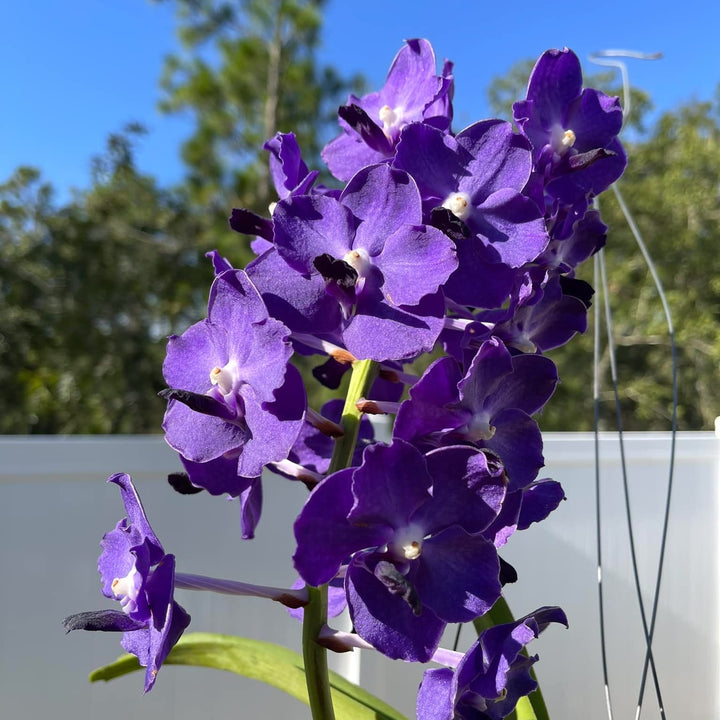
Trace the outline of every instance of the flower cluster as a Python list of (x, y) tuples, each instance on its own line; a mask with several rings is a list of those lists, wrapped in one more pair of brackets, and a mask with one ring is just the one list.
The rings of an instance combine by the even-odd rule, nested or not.
[[(424, 662), (437, 657), (445, 625), (470, 621), (491, 611), (516, 573), (498, 554), (514, 533), (546, 518), (565, 498), (558, 482), (538, 477), (544, 463), (537, 415), (559, 382), (554, 364), (542, 354), (585, 330), (592, 289), (574, 276), (576, 266), (603, 246), (606, 231), (592, 200), (620, 176), (627, 160), (617, 137), (623, 118), (617, 99), (583, 87), (579, 60), (569, 49), (548, 51), (536, 62), (525, 98), (514, 105), (515, 124), (486, 119), (452, 132), (453, 65), (446, 61), (439, 75), (430, 43), (410, 39), (395, 57), (383, 89), (360, 98), (352, 96), (339, 111), (341, 133), (323, 150), (323, 158), (342, 188), (317, 185), (318, 170), (309, 170), (293, 133), (280, 133), (266, 143), (277, 197), (267, 218), (242, 208), (232, 211), (231, 228), (252, 238), (256, 258), (242, 271), (213, 251), (214, 276), (206, 318), (169, 340), (164, 370), (168, 405), (163, 425), (168, 443), (180, 454), (190, 487), (241, 498), (244, 537), (252, 538), (261, 512), (260, 474), (267, 468), (312, 489), (296, 521), (294, 563), (302, 581), (310, 586), (334, 585), (334, 605), (347, 603), (358, 642), (394, 658)], [(465, 657), (426, 674), (418, 700), (418, 718), (501, 718), (534, 687), (523, 646), (551, 622), (567, 622), (559, 608), (542, 608), (514, 622), (486, 630)], [(147, 589), (169, 561), (126, 498), (131, 523), (106, 536), (101, 567), (107, 595), (122, 598), (128, 621), (112, 616), (115, 629), (151, 633), (150, 646), (137, 653), (155, 671), (187, 617), (175, 603), (162, 605), (173, 617), (157, 626), (158, 609)], [(331, 439), (349, 433), (339, 399), (319, 411), (307, 407), (305, 386), (291, 360), (294, 353), (321, 357), (313, 378), (335, 390), (346, 370), (370, 360), (377, 377), (353, 402), (360, 411), (397, 416), (390, 443), (375, 442), (369, 422), (360, 423), (360, 441), (342, 459)], [(442, 347), (445, 353), (417, 377), (405, 364)], [(110, 552), (124, 555), (108, 569)]]

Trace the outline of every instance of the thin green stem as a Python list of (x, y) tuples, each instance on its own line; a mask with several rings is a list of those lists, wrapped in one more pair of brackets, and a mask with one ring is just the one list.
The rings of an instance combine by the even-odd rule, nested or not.
[[(319, 645), (316, 641), (321, 630), (327, 622), (327, 584), (318, 588), (309, 587), (309, 603), (304, 610), (303, 633), (303, 654), (309, 701), (313, 720), (335, 720), (329, 681), (326, 649)], [(378, 365), (375, 361), (361, 360), (354, 363), (341, 421), (343, 436), (336, 439), (333, 454), (328, 472), (331, 473), (350, 466), (356, 443), (362, 413), (356, 408), (357, 401), (366, 395), (378, 371)]]
[(303, 633), (303, 654), (307, 688), (310, 706), (313, 720), (335, 720), (329, 681), (326, 649), (319, 645), (316, 641), (320, 631), (327, 621), (327, 599), (328, 593), (327, 584), (318, 588), (308, 587), (310, 603), (304, 608)]
[(377, 374), (379, 368), (378, 363), (368, 360), (358, 360), (353, 365), (351, 378), (342, 414), (341, 423), (344, 435), (336, 440), (334, 450), (328, 472), (331, 473), (350, 466), (357, 440), (359, 427), (362, 414), (356, 407), (356, 403), (368, 393), (371, 385)]

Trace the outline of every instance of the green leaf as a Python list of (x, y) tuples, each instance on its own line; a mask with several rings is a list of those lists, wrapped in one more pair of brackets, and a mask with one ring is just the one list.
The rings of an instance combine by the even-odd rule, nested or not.
[[(281, 690), (307, 704), (308, 700), (302, 657), (297, 653), (281, 646), (257, 640), (219, 634), (203, 633), (193, 633), (183, 637), (173, 649), (166, 659), (165, 664), (201, 666), (224, 670), (264, 682)], [(334, 703), (338, 717), (344, 720), (407, 720), (402, 714), (376, 697), (331, 671), (330, 680)], [(90, 681), (109, 680), (139, 670), (141, 666), (133, 655), (124, 655), (113, 663), (97, 669), (90, 674)]]

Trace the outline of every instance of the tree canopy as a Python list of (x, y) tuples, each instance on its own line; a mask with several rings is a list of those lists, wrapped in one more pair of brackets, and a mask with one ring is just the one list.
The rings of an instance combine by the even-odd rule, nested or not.
[[(720, 390), (716, 381), (720, 364), (720, 266), (715, 249), (720, 241), (720, 85), (714, 101), (691, 101), (662, 115), (648, 128), (648, 115), (653, 105), (648, 95), (638, 88), (631, 88), (632, 112), (626, 123), (625, 143), (630, 162), (618, 186), (648, 248), (662, 282), (673, 318), (678, 354), (678, 427), (685, 430), (712, 429), (715, 417), (720, 415)], [(624, 428), (635, 430), (669, 430), (672, 410), (671, 344), (663, 310), (649, 271), (615, 196), (609, 190), (597, 202), (609, 231), (604, 255), (611, 308)], [(593, 334), (592, 326), (586, 335), (551, 353), (562, 381), (553, 400), (544, 411), (542, 426), (548, 430), (587, 430), (592, 428)], [(520, 62), (490, 86), (488, 97), (494, 111), (509, 118), (512, 101), (522, 95), (533, 61)], [(615, 410), (606, 343), (600, 366), (604, 425), (614, 428)], [(588, 76), (586, 84), (616, 95), (622, 94), (613, 72)], [(597, 286), (590, 262), (581, 268), (582, 278)]]
[[(330, 120), (351, 84), (317, 62), (316, 53), (324, 0), (224, 3), (217, 0), (176, 0), (183, 54), (168, 59), (162, 82), (162, 104), (166, 111), (191, 113), (195, 129), (182, 150), (188, 176), (178, 188), (165, 188), (135, 166), (134, 147), (143, 130), (134, 125), (109, 137), (106, 150), (93, 162), (90, 186), (59, 207), (50, 184), (37, 169), (21, 167), (0, 186), (0, 348), (0, 433), (159, 432), (164, 405), (154, 394), (163, 387), (161, 370), (167, 334), (181, 331), (203, 315), (212, 270), (203, 253), (217, 247), (238, 267), (247, 262), (246, 242), (228, 230), (227, 218), (232, 206), (249, 207), (264, 214), (272, 198), (262, 143), (276, 132), (294, 130), (310, 166), (329, 134)], [(714, 101), (691, 101), (648, 123), (649, 99), (641, 90), (634, 90), (627, 146), (630, 163), (619, 185), (656, 263), (674, 316), (679, 358), (679, 428), (710, 429), (720, 407), (717, 371), (720, 360), (720, 271), (716, 249), (720, 241), (720, 93)], [(612, 192), (600, 198), (600, 210), (610, 229), (605, 252), (625, 426), (630, 429), (668, 429), (671, 409), (670, 345), (661, 306), (640, 253)], [(592, 331), (551, 354), (563, 380), (540, 422), (547, 430), (583, 430), (592, 428)], [(489, 97), (495, 114), (509, 116), (511, 102), (523, 96), (530, 65), (521, 63), (490, 86)], [(607, 353), (602, 359), (604, 417), (614, 421)], [(587, 79), (616, 95), (612, 74)], [(592, 263), (587, 263), (583, 276), (592, 282)]]

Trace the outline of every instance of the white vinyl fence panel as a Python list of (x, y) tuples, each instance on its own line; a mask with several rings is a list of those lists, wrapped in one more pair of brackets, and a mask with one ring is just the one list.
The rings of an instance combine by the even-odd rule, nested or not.
[[(113, 605), (100, 594), (96, 566), (99, 539), (124, 515), (119, 490), (102, 482), (109, 475), (122, 470), (132, 474), (152, 525), (167, 551), (176, 554), (178, 571), (287, 586), (295, 579), (290, 558), (293, 548), (292, 523), (306, 493), (302, 486), (270, 475), (264, 481), (265, 508), (255, 541), (240, 540), (238, 503), (206, 495), (180, 496), (167, 487), (166, 473), (180, 469), (178, 459), (159, 436), (0, 438), (0, 717), (21, 720), (50, 717), (55, 720), (202, 719), (307, 718), (310, 713), (297, 701), (258, 683), (214, 670), (165, 666), (151, 694), (142, 696), (142, 677), (137, 674), (90, 686), (87, 673), (121, 654), (118, 635), (77, 631), (66, 637), (59, 621), (69, 614)], [(569, 616), (570, 630), (552, 626), (529, 650), (540, 655), (538, 673), (553, 719), (602, 720), (605, 716), (600, 660), (595, 557), (593, 437), (588, 434), (550, 434), (545, 439), (546, 471), (541, 475), (562, 481), (568, 500), (546, 521), (514, 536), (501, 554), (518, 569), (519, 583), (506, 589), (509, 604), (517, 616), (543, 605), (560, 604)], [(669, 537), (654, 647), (668, 720), (706, 720), (720, 717), (719, 567), (720, 515), (718, 440), (711, 432), (679, 434)], [(616, 718), (633, 718), (644, 656), (643, 637), (631, 573), (616, 435), (601, 435), (604, 579), (610, 683)], [(626, 448), (640, 575), (649, 616), (657, 563), (668, 468), (669, 436), (664, 434), (626, 434)], [(189, 631), (225, 632), (277, 642), (299, 650), (300, 627), (279, 605), (261, 600), (179, 590), (178, 599), (194, 618)], [(423, 668), (364, 652), (338, 656), (335, 667), (414, 718), (414, 696)], [(643, 718), (659, 718), (651, 684), (647, 686)], [(473, 641), (468, 628), (460, 639), (462, 649)]]

